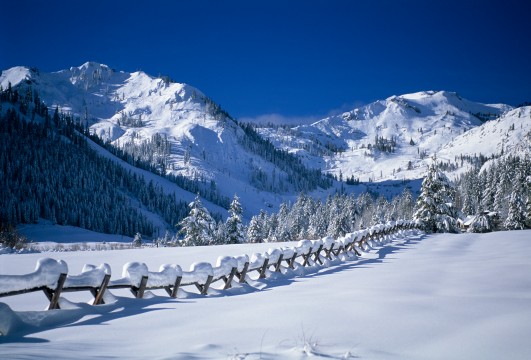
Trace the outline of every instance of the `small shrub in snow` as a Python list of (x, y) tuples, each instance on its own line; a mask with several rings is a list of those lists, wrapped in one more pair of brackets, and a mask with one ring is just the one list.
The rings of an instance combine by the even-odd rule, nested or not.
[(137, 232), (133, 240), (133, 246), (138, 248), (142, 246), (142, 235), (138, 232)]
[(21, 236), (13, 226), (9, 225), (2, 225), (0, 228), (0, 247), (9, 248), (17, 250), (20, 250), (27, 247), (27, 239), (23, 236)]

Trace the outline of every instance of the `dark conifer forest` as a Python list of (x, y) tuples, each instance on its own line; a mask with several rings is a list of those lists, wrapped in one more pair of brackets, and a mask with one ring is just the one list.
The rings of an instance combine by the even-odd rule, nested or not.
[(71, 225), (99, 232), (132, 236), (138, 232), (149, 236), (153, 235), (154, 227), (148, 216), (150, 212), (158, 214), (169, 224), (175, 224), (187, 214), (187, 203), (177, 200), (175, 195), (167, 195), (158, 187), (112, 161), (101, 156), (88, 145), (81, 124), (69, 116), (55, 111), (51, 117), (48, 109), (39, 99), (38, 95), (30, 90), (23, 97), (15, 90), (9, 88), (1, 93), (0, 145), (0, 224), (4, 227), (27, 223), (35, 223), (41, 218), (62, 225)]

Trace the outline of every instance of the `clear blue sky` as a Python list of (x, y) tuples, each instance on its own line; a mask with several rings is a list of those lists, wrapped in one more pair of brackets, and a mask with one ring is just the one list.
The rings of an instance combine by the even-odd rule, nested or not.
[(164, 74), (197, 87), (237, 118), (241, 118), (272, 114), (290, 118), (318, 117), (339, 109), (343, 110), (389, 96), (424, 90), (455, 90), (468, 99), (483, 102), (502, 102), (514, 105), (531, 99), (531, 8), (528, 1), (414, 0), (289, 1), (261, 0), (229, 1), (215, 0), (169, 1), (39, 1), (17, 0), (2, 3), (0, 14), (0, 68), (4, 69), (17, 65), (35, 66), (44, 71), (55, 71), (92, 60), (126, 71), (142, 70), (152, 75)]

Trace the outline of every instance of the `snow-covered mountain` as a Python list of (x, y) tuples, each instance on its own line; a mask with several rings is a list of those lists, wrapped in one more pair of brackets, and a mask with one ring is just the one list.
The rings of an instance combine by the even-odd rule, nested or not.
[[(151, 152), (150, 157), (156, 159), (163, 173), (183, 176), (200, 182), (205, 190), (218, 193), (228, 201), (236, 192), (242, 200), (247, 216), (257, 213), (260, 209), (278, 205), (283, 196), (296, 194), (301, 190), (298, 181), (289, 175), (290, 168), (289, 163), (280, 163), (283, 159), (276, 162), (266, 155), (244, 129), (216, 104), (197, 89), (186, 84), (176, 83), (166, 77), (152, 77), (141, 71), (130, 73), (114, 70), (106, 65), (93, 62), (88, 62), (80, 66), (52, 73), (46, 73), (24, 67), (16, 67), (3, 71), (0, 77), (0, 85), (5, 89), (10, 85), (22, 94), (30, 88), (37, 91), (40, 97), (52, 110), (57, 107), (60, 111), (70, 113), (77, 117), (102, 139), (123, 148), (136, 157)], [(317, 187), (302, 184), (303, 191)]]
[[(427, 91), (387, 98), (336, 116), (329, 117), (312, 124), (282, 129), (264, 128), (260, 129), (260, 133), (271, 140), (276, 146), (297, 154), (303, 158), (308, 166), (318, 166), (323, 171), (347, 178), (354, 177), (364, 181), (376, 181), (410, 179), (420, 178), (424, 175), (430, 155), (441, 152), (440, 156), (453, 160), (454, 156), (461, 154), (497, 153), (501, 147), (486, 139), (490, 136), (497, 136), (493, 130), (480, 130), (498, 128), (498, 124), (508, 124), (504, 119), (515, 117), (509, 111), (513, 108), (503, 104), (483, 104), (466, 100), (456, 93), (444, 91)], [(529, 116), (526, 112), (522, 117), (519, 139), (530, 128)], [(480, 148), (475, 147), (477, 133), (484, 134), (485, 146)]]
[(443, 147), (438, 153), (439, 157), (444, 158), (449, 158), (458, 154), (469, 155), (482, 154), (486, 156), (505, 154), (513, 154), (531, 150), (531, 107), (527, 106), (508, 111), (495, 120), (489, 121), (478, 127), (472, 129), (454, 139)]
[[(325, 191), (315, 184), (306, 184), (307, 179), (316, 177), (314, 173), (304, 171), (314, 169), (340, 177), (370, 182), (398, 181), (423, 178), (431, 154), (436, 153), (440, 160), (452, 161), (459, 155), (494, 154), (523, 147), (531, 126), (530, 108), (513, 109), (505, 104), (481, 104), (464, 99), (456, 93), (444, 91), (429, 91), (390, 97), (336, 116), (329, 117), (312, 124), (294, 127), (263, 127), (253, 130), (236, 122), (222, 109), (199, 90), (187, 84), (176, 83), (167, 77), (153, 77), (141, 71), (130, 73), (115, 70), (103, 64), (88, 62), (80, 66), (48, 74), (24, 67), (16, 67), (3, 71), (0, 77), (0, 84), (5, 90), (10, 84), (22, 94), (29, 88), (37, 90), (40, 97), (50, 108), (72, 113), (88, 126), (91, 132), (138, 157), (150, 153), (149, 160), (157, 163), (161, 172), (198, 180), (204, 191), (211, 191), (229, 200), (236, 192), (242, 201), (247, 219), (263, 208), (276, 208), (281, 201), (294, 198), (301, 190), (321, 197), (335, 188)], [(256, 132), (276, 147), (299, 157), (306, 168), (298, 168), (294, 156), (287, 163), (282, 156), (274, 155)], [(347, 191), (367, 189), (347, 187)]]

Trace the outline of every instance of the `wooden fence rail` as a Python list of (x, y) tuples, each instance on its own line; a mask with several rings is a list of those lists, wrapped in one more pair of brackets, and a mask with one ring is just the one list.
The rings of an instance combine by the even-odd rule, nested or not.
[(111, 281), (110, 267), (105, 264), (98, 267), (87, 265), (80, 275), (68, 275), (66, 263), (50, 259), (39, 259), (36, 272), (26, 275), (0, 275), (0, 297), (5, 297), (40, 291), (44, 292), (49, 302), (48, 309), (59, 309), (59, 299), (63, 293), (89, 291), (94, 298), (92, 305), (105, 304), (104, 296), (107, 290), (122, 289), (129, 289), (135, 298), (143, 298), (145, 291), (163, 289), (171, 298), (177, 298), (178, 290), (184, 287), (196, 288), (200, 295), (208, 295), (209, 288), (217, 282), (221, 282), (220, 290), (230, 289), (234, 283), (242, 284), (254, 279), (249, 274), (256, 273), (256, 280), (266, 278), (273, 273), (281, 273), (283, 269), (321, 265), (343, 255), (353, 254), (360, 256), (362, 252), (371, 247), (371, 242), (404, 230), (419, 228), (417, 222), (401, 221), (377, 226), (349, 234), (337, 240), (326, 238), (312, 241), (306, 240), (300, 241), (296, 248), (276, 249), (264, 254), (258, 254), (252, 262), (247, 255), (236, 258), (228, 257), (218, 259), (218, 266), (214, 267), (208, 263), (193, 264), (190, 272), (185, 272), (177, 265), (168, 266), (158, 272), (149, 272), (143, 263), (129, 263), (124, 266), (124, 277)]

